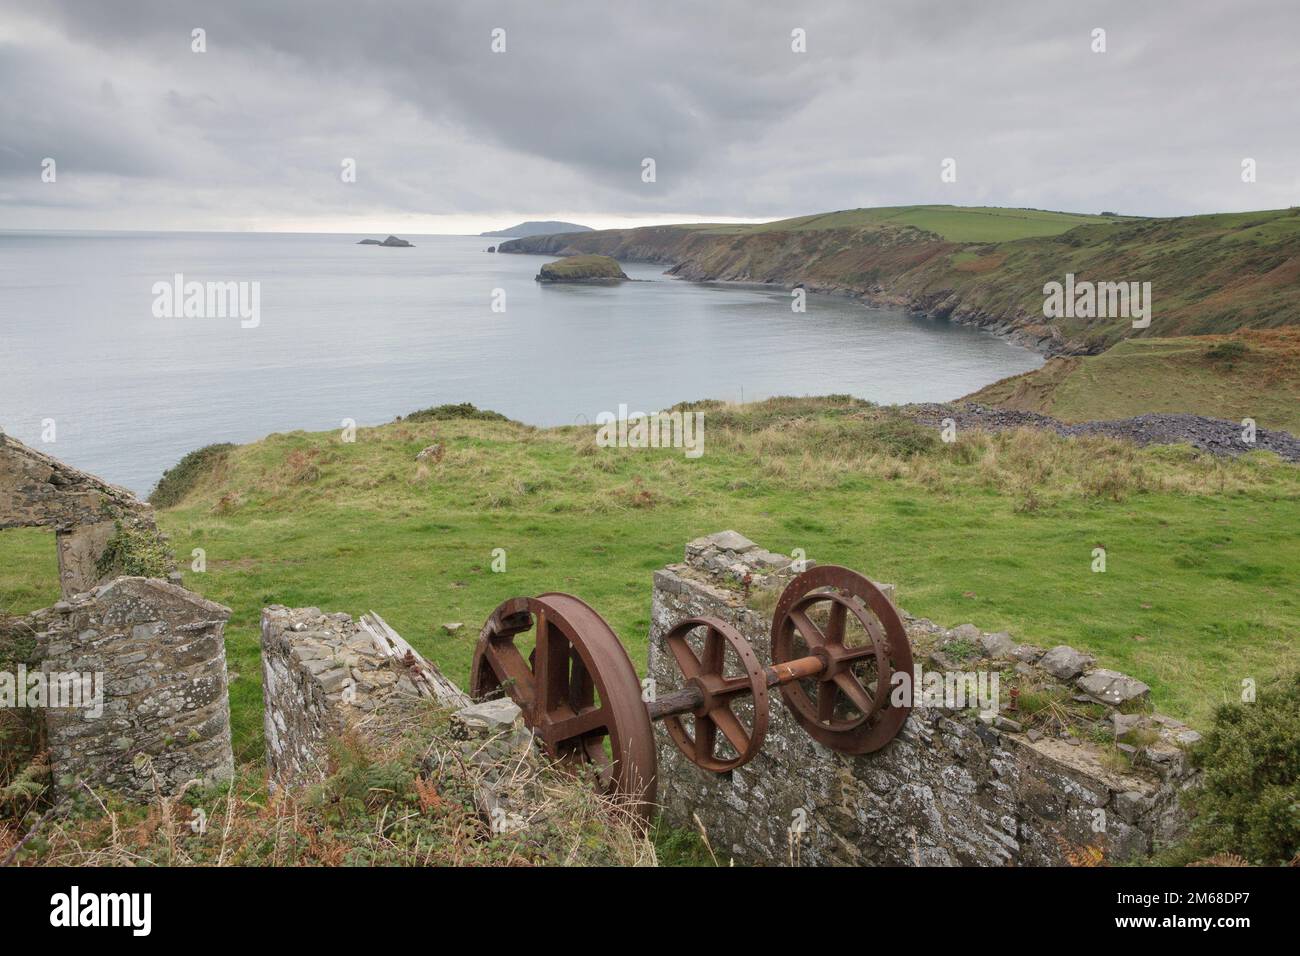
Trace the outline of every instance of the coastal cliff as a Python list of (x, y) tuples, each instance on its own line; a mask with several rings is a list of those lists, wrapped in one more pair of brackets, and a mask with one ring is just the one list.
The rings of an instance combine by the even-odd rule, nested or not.
[[(1098, 353), (1126, 337), (1221, 334), (1241, 328), (1270, 328), (1297, 323), (1300, 312), (1300, 209), (1159, 219), (951, 207), (903, 207), (842, 212), (755, 225), (675, 225), (522, 238), (502, 242), (499, 251), (566, 256), (592, 254), (666, 265), (668, 274), (688, 279), (766, 283), (855, 296), (872, 306), (898, 307), (983, 328), (1050, 355)], [(1044, 284), (1064, 281), (1067, 274), (1097, 282), (1150, 282), (1152, 291), (1151, 325), (1137, 330), (1127, 315), (1043, 317)]]

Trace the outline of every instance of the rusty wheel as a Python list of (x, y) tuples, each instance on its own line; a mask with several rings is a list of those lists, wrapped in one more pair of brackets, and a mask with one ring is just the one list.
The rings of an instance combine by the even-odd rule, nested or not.
[(809, 654), (823, 660), (823, 671), (816, 677), (782, 685), (783, 699), (797, 721), (814, 739), (842, 753), (863, 754), (880, 749), (896, 735), (910, 712), (910, 706), (892, 706), (890, 699), (892, 675), (906, 672), (910, 688), (914, 673), (910, 645), (899, 614), (887, 597), (865, 577), (845, 567), (818, 566), (798, 576), (786, 587), (774, 612), (771, 636), (773, 661), (778, 665)]
[[(769, 704), (766, 672), (749, 644), (733, 627), (716, 618), (692, 618), (682, 622), (666, 635), (665, 642), (684, 679), (684, 684), (696, 688), (703, 702), (693, 710), (693, 734), (687, 729), (681, 716), (667, 716), (664, 720), (671, 738), (687, 757), (700, 767), (715, 772), (729, 771), (749, 761), (761, 748), (767, 730)], [(750, 727), (746, 727), (733, 709), (736, 699), (746, 697), (752, 700)], [(698, 657), (688, 641), (689, 635), (698, 629), (704, 630), (702, 649)], [(734, 653), (742, 675), (728, 676), (727, 653), (728, 645)], [(718, 756), (718, 730), (735, 755)]]
[[(491, 697), (504, 690), (520, 707), (525, 721), (556, 760), (594, 765), (604, 791), (633, 799), (648, 816), (655, 797), (656, 760), (653, 733), (634, 666), (618, 638), (596, 611), (573, 595), (548, 592), (535, 598), (517, 597), (502, 603), (485, 622), (474, 656), (471, 684), (475, 698)], [(516, 645), (516, 638), (533, 630), (535, 643), (527, 659)]]

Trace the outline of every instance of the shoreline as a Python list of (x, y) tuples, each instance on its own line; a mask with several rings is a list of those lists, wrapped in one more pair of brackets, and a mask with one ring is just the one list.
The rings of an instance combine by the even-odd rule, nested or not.
[[(1016, 325), (1015, 320), (1025, 316), (982, 313), (978, 310), (962, 309), (957, 302), (948, 303), (956, 293), (944, 293), (942, 298), (927, 302), (923, 299), (885, 294), (882, 287), (879, 292), (864, 291), (841, 285), (821, 285), (800, 280), (792, 282), (780, 281), (769, 282), (716, 278), (693, 270), (689, 261), (653, 256), (610, 256), (620, 262), (665, 266), (660, 275), (699, 284), (714, 284), (770, 290), (774, 288), (789, 290), (801, 287), (811, 293), (837, 296), (855, 300), (869, 309), (892, 309), (927, 318), (975, 328), (1042, 356), (1045, 361), (1059, 356), (1097, 354), (1089, 351), (1069, 348), (1056, 329), (1050, 326)], [(498, 245), (498, 254), (553, 258), (555, 254), (502, 248)]]

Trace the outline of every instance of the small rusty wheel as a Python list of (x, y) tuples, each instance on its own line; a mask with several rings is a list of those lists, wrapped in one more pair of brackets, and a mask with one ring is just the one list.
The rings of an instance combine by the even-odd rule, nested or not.
[[(823, 671), (815, 678), (781, 685), (782, 697), (795, 719), (816, 740), (842, 753), (863, 754), (878, 750), (894, 738), (910, 713), (910, 693), (907, 706), (893, 706), (890, 699), (894, 674), (907, 673), (909, 693), (914, 675), (910, 644), (898, 612), (885, 595), (863, 575), (839, 566), (818, 566), (796, 577), (785, 589), (774, 612), (771, 636), (773, 661), (778, 665), (805, 655), (795, 645), (799, 638), (807, 648), (806, 654), (823, 659)], [(856, 624), (854, 636), (849, 636), (849, 620)]]
[[(595, 610), (573, 595), (548, 592), (535, 598), (517, 597), (502, 603), (485, 622), (475, 651), (471, 681), (473, 697), (482, 699), (504, 691), (520, 706), (526, 723), (542, 741), (548, 753), (560, 761), (595, 765), (603, 790), (635, 801), (642, 815), (649, 817), (656, 792), (656, 758), (653, 733), (634, 666), (617, 636)], [(527, 660), (515, 645), (516, 636), (535, 630), (535, 646)]]
[[(694, 687), (701, 695), (702, 703), (693, 710), (694, 736), (688, 731), (681, 716), (674, 715), (663, 718), (670, 736), (681, 751), (698, 766), (719, 773), (734, 769), (749, 761), (761, 749), (767, 729), (769, 706), (766, 672), (747, 640), (728, 624), (715, 618), (692, 618), (681, 622), (666, 635), (665, 642), (683, 677), (685, 685)], [(747, 696), (752, 700), (751, 728), (747, 729), (731, 707), (735, 698)], [(726, 649), (729, 644), (745, 673), (741, 676), (726, 676)], [(702, 652), (698, 658), (686, 638), (699, 627), (705, 630)], [(734, 757), (717, 757), (718, 730), (735, 753)]]

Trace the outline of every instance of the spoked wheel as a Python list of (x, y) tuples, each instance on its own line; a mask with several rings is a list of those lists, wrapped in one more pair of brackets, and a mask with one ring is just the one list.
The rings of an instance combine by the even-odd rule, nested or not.
[[(715, 618), (692, 618), (682, 622), (666, 635), (665, 642), (687, 685), (698, 690), (702, 703), (693, 710), (693, 735), (687, 728), (681, 716), (666, 716), (664, 720), (671, 738), (687, 757), (700, 767), (715, 772), (729, 771), (749, 761), (761, 748), (767, 730), (769, 705), (766, 672), (747, 641), (731, 626)], [(733, 708), (748, 696), (752, 701), (750, 726), (746, 727)], [(703, 645), (698, 656), (687, 640), (691, 633), (703, 630)], [(727, 657), (729, 647), (742, 674), (728, 676)], [(717, 754), (722, 740), (730, 745), (731, 754)]]
[[(599, 614), (578, 598), (564, 593), (545, 593), (535, 598), (515, 597), (498, 606), (483, 627), (475, 653), (471, 681), (473, 697), (481, 699), (504, 691), (520, 706), (526, 723), (542, 741), (548, 753), (559, 761), (594, 765), (606, 793), (629, 795), (648, 817), (656, 794), (656, 760), (652, 730), (637, 674), (621, 642)], [(535, 644), (527, 659), (516, 644), (516, 637), (534, 631)]]
[[(910, 644), (901, 620), (890, 600), (864, 576), (841, 566), (819, 566), (800, 575), (785, 589), (774, 613), (771, 638), (773, 661), (778, 665), (810, 654), (823, 660), (823, 669), (816, 677), (781, 685), (782, 697), (796, 720), (814, 739), (843, 753), (866, 754), (883, 747), (896, 735), (910, 712), (913, 672)], [(892, 706), (890, 699), (893, 674), (907, 673), (908, 693), (906, 706)]]

